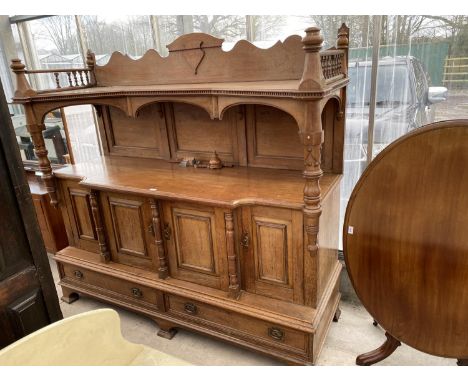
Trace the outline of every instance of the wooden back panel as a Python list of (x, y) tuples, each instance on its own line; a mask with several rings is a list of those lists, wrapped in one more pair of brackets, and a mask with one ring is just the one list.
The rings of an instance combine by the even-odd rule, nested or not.
[[(121, 110), (114, 107), (104, 107), (102, 115), (101, 137), (110, 155), (180, 160), (191, 156), (203, 161), (208, 161), (215, 150), (223, 162), (243, 166), (303, 170), (303, 148), (297, 123), (288, 113), (270, 106), (260, 105), (241, 105), (229, 108), (225, 113), (222, 120), (212, 120), (205, 109), (189, 104), (173, 102), (151, 104), (143, 107), (135, 118), (126, 116)], [(322, 119), (325, 138), (322, 150), (322, 168), (328, 172), (336, 172), (333, 165), (336, 156), (342, 156), (342, 145), (335, 144), (338, 138), (336, 121), (337, 103), (332, 99), (327, 104), (323, 112)]]
[(193, 33), (180, 37), (168, 45), (169, 53), (168, 57), (162, 57), (154, 50), (147, 51), (144, 56), (136, 60), (115, 51), (106, 65), (102, 66), (95, 65), (95, 74), (97, 86), (136, 85), (150, 85), (183, 83), (188, 84), (212, 82), (232, 82), (300, 79), (302, 75), (305, 61), (305, 53), (302, 48), (301, 37), (297, 35), (290, 36), (283, 42), (279, 41), (273, 46), (267, 49), (258, 48), (248, 41), (241, 40), (229, 51), (223, 51), (221, 47), (223, 40), (203, 33)]
[(344, 250), (348, 271), (357, 294), (368, 311), (393, 337), (417, 349), (434, 355), (463, 359), (468, 358), (468, 294), (467, 290), (468, 270), (468, 120), (434, 123), (401, 138), (382, 151), (366, 170), (352, 193), (346, 213), (344, 225)]

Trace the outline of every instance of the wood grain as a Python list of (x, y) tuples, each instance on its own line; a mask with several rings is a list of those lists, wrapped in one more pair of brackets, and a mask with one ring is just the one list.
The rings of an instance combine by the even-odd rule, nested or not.
[(347, 267), (356, 292), (367, 310), (387, 332), (398, 340), (429, 354), (460, 359), (468, 356), (468, 329), (467, 325), (468, 299), (466, 284), (468, 277), (468, 244), (466, 232), (468, 225), (468, 119), (431, 124), (399, 139), (386, 148), (368, 167), (353, 191), (347, 209), (344, 226), (344, 248)]
[[(199, 168), (183, 168), (176, 164), (158, 160), (117, 157), (104, 157), (92, 163), (82, 163), (54, 171), (56, 178), (80, 180), (82, 186), (106, 190), (114, 190), (158, 197), (164, 199), (182, 199), (229, 207), (253, 204), (259, 204), (301, 209), (303, 205), (303, 197), (302, 190), (304, 183), (301, 172), (295, 171), (242, 167), (224, 168), (219, 171), (215, 171)], [(320, 181), (322, 198), (326, 199), (330, 189), (338, 184), (342, 176), (338, 174), (324, 174)]]

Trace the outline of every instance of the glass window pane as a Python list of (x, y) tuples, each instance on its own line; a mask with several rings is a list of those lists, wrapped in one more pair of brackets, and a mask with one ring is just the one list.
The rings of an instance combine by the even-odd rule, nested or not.
[(111, 54), (115, 51), (119, 51), (133, 58), (139, 58), (149, 49), (154, 48), (154, 43), (150, 17), (146, 15), (116, 16), (86, 15), (88, 16), (79, 16), (84, 30), (88, 48), (95, 52), (97, 64), (102, 65), (106, 64), (109, 59)]
[[(382, 24), (378, 79), (377, 102), (374, 131), (373, 157), (387, 145), (399, 137), (413, 130), (429, 123), (441, 120), (468, 117), (468, 60), (468, 16), (434, 16), (401, 15), (397, 16), (383, 16)], [(408, 74), (404, 83), (400, 75), (403, 71)]]

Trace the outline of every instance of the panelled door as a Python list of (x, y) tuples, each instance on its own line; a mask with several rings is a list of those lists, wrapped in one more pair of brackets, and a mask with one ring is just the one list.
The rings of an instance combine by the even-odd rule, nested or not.
[(66, 229), (70, 245), (87, 251), (99, 253), (99, 246), (96, 230), (91, 211), (90, 196), (90, 190), (79, 185), (77, 181), (61, 180), (56, 183), (59, 185), (63, 202), (61, 205)]
[(258, 206), (242, 207), (242, 233), (240, 243), (240, 250), (244, 288), (246, 291), (296, 303), (303, 303), (302, 283), (303, 277), (303, 235), (302, 212), (287, 209)]
[(168, 256), (170, 276), (176, 278), (223, 290), (228, 290), (228, 281), (224, 209), (206, 206), (175, 202), (163, 202), (164, 230)]
[(156, 244), (155, 242), (150, 201), (148, 198), (123, 194), (105, 192), (101, 192), (100, 197), (102, 212), (104, 223), (108, 237), (108, 242), (112, 260), (116, 262), (151, 270), (157, 270), (159, 264)]

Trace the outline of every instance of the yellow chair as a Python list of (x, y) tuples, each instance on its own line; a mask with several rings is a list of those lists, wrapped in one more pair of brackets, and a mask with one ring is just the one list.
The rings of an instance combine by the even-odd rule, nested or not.
[(124, 339), (120, 330), (120, 319), (117, 313), (111, 309), (101, 309), (87, 312), (64, 319), (39, 330), (19, 340), (0, 351), (0, 366), (51, 366), (55, 365), (66, 366), (115, 366), (132, 365), (177, 366), (190, 365), (187, 362), (143, 345), (132, 343)]

